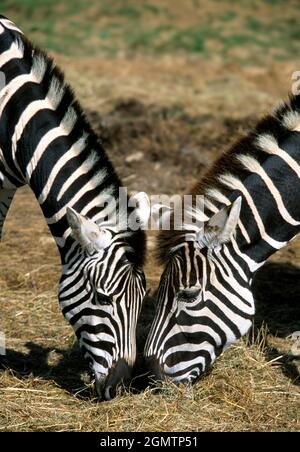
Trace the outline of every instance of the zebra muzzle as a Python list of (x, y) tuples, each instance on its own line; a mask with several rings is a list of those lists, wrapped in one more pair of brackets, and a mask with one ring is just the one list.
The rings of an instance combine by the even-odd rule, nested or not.
[(153, 382), (153, 381), (158, 382), (163, 381), (165, 377), (164, 378), (164, 373), (162, 368), (157, 358), (156, 358), (152, 356), (148, 357), (145, 357), (145, 366), (148, 372), (148, 379)]
[(95, 376), (95, 385), (96, 389), (99, 399), (104, 400), (110, 400), (114, 398), (117, 393), (117, 389), (121, 387), (125, 387), (129, 384), (131, 380), (132, 368), (128, 365), (124, 359), (120, 359), (111, 369), (107, 378), (104, 374), (96, 373)]

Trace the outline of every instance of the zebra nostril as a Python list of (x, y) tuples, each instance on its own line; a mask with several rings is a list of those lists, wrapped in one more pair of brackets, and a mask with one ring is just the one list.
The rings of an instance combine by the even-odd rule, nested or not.
[(111, 386), (108, 386), (105, 388), (104, 395), (105, 400), (109, 401), (109, 400), (113, 399), (116, 395), (116, 389)]
[(145, 364), (146, 368), (148, 371), (148, 376), (149, 380), (162, 381), (164, 378), (164, 373), (160, 364), (158, 360), (154, 357), (146, 357), (145, 360)]
[(120, 359), (111, 370), (107, 380), (106, 385), (103, 392), (103, 396), (105, 400), (110, 400), (116, 396), (117, 392), (117, 388), (121, 386), (126, 386), (130, 382), (132, 369), (125, 361), (124, 359)]

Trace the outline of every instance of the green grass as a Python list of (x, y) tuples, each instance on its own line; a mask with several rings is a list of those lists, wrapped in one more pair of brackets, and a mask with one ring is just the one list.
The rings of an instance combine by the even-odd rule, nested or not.
[(231, 21), (237, 17), (238, 16), (237, 12), (232, 10), (228, 10), (223, 13), (220, 14), (219, 17), (222, 21), (227, 22)]
[(159, 6), (149, 3), (146, 2), (143, 6), (144, 10), (147, 12), (149, 12), (156, 15), (161, 13), (163, 11), (163, 7), (161, 6)]
[(154, 28), (144, 29), (139, 27), (129, 32), (128, 33), (125, 38), (128, 45), (131, 49), (137, 49), (152, 48), (154, 49), (156, 45), (156, 42), (159, 38), (160, 32), (161, 34), (162, 29), (158, 28)]
[(122, 6), (116, 10), (116, 15), (125, 16), (131, 19), (135, 19), (140, 18), (141, 14), (142, 14), (139, 8), (133, 6), (127, 5), (129, 6), (123, 5), (125, 6)]
[(286, 0), (264, 0), (264, 2), (270, 5), (275, 5), (275, 6), (286, 3)]
[(210, 4), (216, 6), (210, 10), (200, 0), (187, 0), (184, 6), (177, 0), (171, 0), (161, 3), (157, 0), (90, 0), (88, 3), (84, 0), (42, 0), (1, 0), (2, 12), (18, 24), (29, 38), (40, 46), (53, 51), (69, 55), (80, 56), (130, 54), (134, 52), (151, 55), (172, 53), (197, 54), (207, 58), (219, 57), (233, 60), (238, 59), (236, 49), (241, 49), (242, 60), (253, 62), (264, 61), (266, 57), (285, 59), (293, 59), (300, 54), (300, 14), (298, 0), (286, 0), (282, 10), (283, 0), (245, 1), (211, 0)]
[(203, 53), (205, 49), (205, 42), (207, 37), (210, 33), (211, 29), (206, 28), (197, 27), (193, 29), (186, 29), (175, 32), (172, 36), (169, 41), (170, 48), (173, 50), (177, 49), (192, 53)]
[(246, 19), (246, 27), (250, 30), (256, 33), (259, 32), (261, 32), (263, 30), (264, 26), (261, 21), (256, 18), (252, 16), (247, 16)]

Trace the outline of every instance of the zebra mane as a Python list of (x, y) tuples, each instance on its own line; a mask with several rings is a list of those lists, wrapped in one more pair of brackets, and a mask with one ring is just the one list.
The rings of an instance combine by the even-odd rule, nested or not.
[[(247, 177), (254, 162), (262, 165), (270, 154), (276, 154), (280, 144), (292, 130), (300, 132), (300, 95), (293, 95), (291, 94), (286, 102), (281, 102), (279, 106), (275, 108), (273, 114), (269, 114), (259, 121), (255, 127), (244, 136), (239, 139), (226, 151), (222, 154), (208, 170), (201, 180), (192, 187), (188, 194), (192, 195), (194, 200), (199, 195), (204, 195), (204, 212), (209, 217), (223, 206), (231, 203), (229, 197), (232, 190), (229, 186), (229, 179), (236, 179), (243, 180)], [(188, 235), (186, 230), (176, 230), (171, 227), (170, 230), (160, 231), (157, 238), (156, 249), (156, 257), (159, 263), (164, 264), (169, 260), (173, 252), (179, 249), (187, 240)]]
[[(65, 80), (64, 74), (54, 61), (47, 53), (31, 43), (14, 24), (5, 17), (0, 14), (0, 20), (4, 20), (6, 25), (9, 23), (8, 31), (12, 33), (15, 47), (17, 51), (18, 55), (22, 56), (22, 63), (28, 72), (32, 71), (37, 81), (40, 85), (55, 108), (64, 108), (66, 112), (63, 121), (63, 126), (70, 131), (76, 122), (76, 128), (82, 131), (82, 136), (77, 142), (78, 146), (84, 154), (85, 165), (95, 169), (94, 183), (106, 181), (109, 186), (113, 187), (112, 195), (118, 198), (119, 194), (119, 188), (123, 185), (103, 147), (100, 139), (91, 126), (76, 97), (72, 88)], [(128, 258), (135, 265), (142, 266), (145, 259), (146, 244), (145, 233), (142, 229), (123, 234), (125, 250), (127, 250)], [(88, 214), (89, 218), (93, 219), (95, 213), (93, 208)]]

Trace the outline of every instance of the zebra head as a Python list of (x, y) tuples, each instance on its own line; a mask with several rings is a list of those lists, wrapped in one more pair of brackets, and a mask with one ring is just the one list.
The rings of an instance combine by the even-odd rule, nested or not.
[[(126, 384), (130, 381), (131, 373), (136, 357), (136, 328), (137, 320), (145, 293), (145, 278), (142, 268), (145, 245), (145, 235), (141, 228), (135, 231), (129, 230), (128, 225), (122, 228), (111, 228), (106, 225), (97, 223), (77, 213), (74, 209), (67, 208), (67, 216), (74, 240), (73, 251), (68, 259), (68, 263), (63, 267), (63, 272), (60, 283), (59, 300), (64, 315), (74, 329), (84, 356), (88, 361), (95, 380), (96, 387), (99, 397), (108, 400), (115, 396), (117, 384)], [(133, 211), (138, 222), (143, 223), (142, 205)]]
[[(221, 352), (249, 329), (253, 312), (253, 298), (250, 290), (249, 275), (241, 258), (234, 250), (234, 236), (239, 218), (241, 205), (241, 196), (235, 200), (231, 206), (222, 208), (205, 223), (203, 228), (192, 234), (193, 239), (181, 241), (177, 246), (167, 250), (166, 265), (160, 280), (157, 296), (157, 306), (155, 316), (145, 346), (145, 362), (155, 379), (161, 380), (167, 377), (176, 383), (186, 383), (195, 381), (205, 371)], [(160, 246), (165, 246), (160, 240)]]

